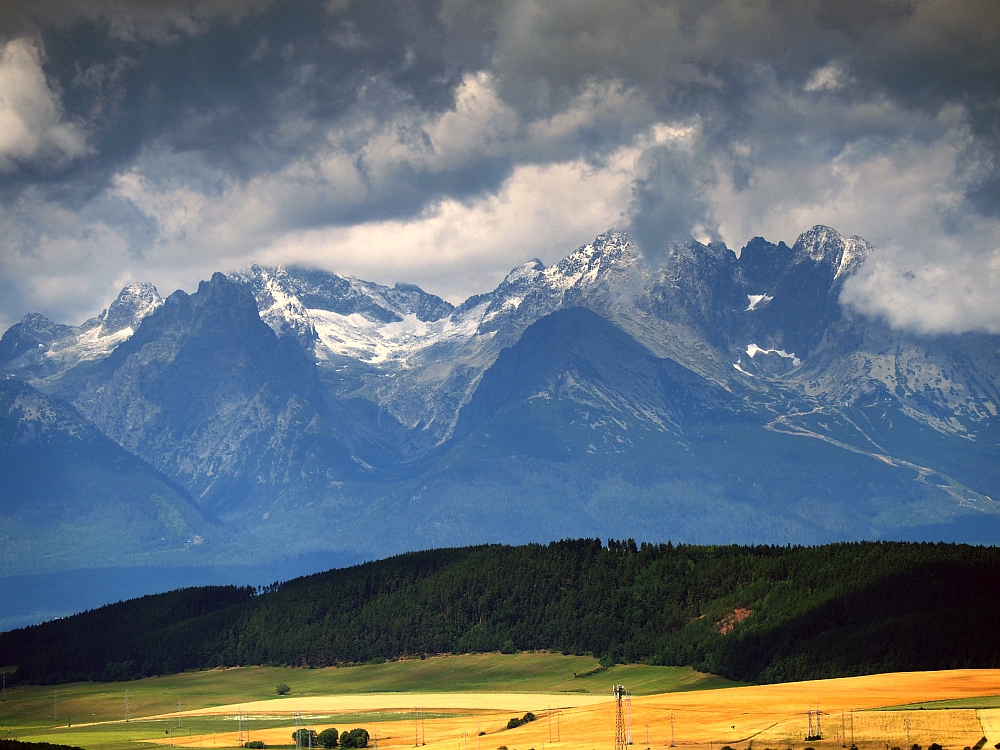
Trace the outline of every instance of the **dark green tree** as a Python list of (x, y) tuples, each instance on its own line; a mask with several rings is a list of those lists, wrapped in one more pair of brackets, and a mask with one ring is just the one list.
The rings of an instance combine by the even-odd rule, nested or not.
[(329, 728), (320, 732), (317, 738), (320, 745), (328, 750), (329, 750), (338, 746), (338, 739), (339, 737), (337, 728)]
[(305, 748), (318, 748), (317, 734), (314, 730), (308, 729), (299, 729), (292, 733), (292, 739), (298, 747)]
[(340, 746), (343, 748), (364, 748), (368, 746), (369, 734), (364, 728), (356, 728), (340, 735)]

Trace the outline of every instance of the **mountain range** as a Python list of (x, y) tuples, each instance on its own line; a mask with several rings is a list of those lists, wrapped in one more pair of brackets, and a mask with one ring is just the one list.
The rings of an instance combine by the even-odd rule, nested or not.
[(929, 337), (897, 330), (840, 305), (841, 290), (873, 250), (865, 240), (816, 225), (790, 246), (755, 238), (737, 253), (719, 243), (680, 242), (644, 253), (626, 233), (611, 230), (548, 267), (536, 259), (516, 268), (493, 290), (455, 306), (413, 285), (386, 286), (308, 268), (255, 266), (204, 281), (192, 295), (178, 290), (163, 300), (151, 284), (128, 285), (101, 315), (74, 328), (30, 313), (0, 340), (1, 576), (107, 565), (249, 564), (323, 550), (375, 557), (411, 549), (497, 541), (514, 543), (596, 535), (655, 541), (809, 543), (867, 538), (934, 539), (997, 543), (1000, 537), (1000, 336), (975, 333)]

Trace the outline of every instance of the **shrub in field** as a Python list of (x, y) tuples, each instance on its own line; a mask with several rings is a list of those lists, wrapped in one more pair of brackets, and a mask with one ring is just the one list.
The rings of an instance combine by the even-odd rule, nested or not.
[(321, 747), (329, 750), (338, 746), (339, 739), (338, 730), (335, 728), (327, 728), (319, 733), (317, 739)]
[(276, 686), (276, 694), (280, 696), (290, 694), (290, 687), (285, 684), (280, 684)]
[(515, 717), (511, 718), (508, 723), (506, 729), (512, 729), (530, 722), (535, 721), (536, 717), (532, 712), (527, 712), (521, 718)]
[(928, 750), (944, 750), (944, 748), (940, 744), (935, 742), (929, 745)]
[(249, 750), (262, 750), (266, 747), (262, 741), (248, 741), (243, 744), (243, 747)]

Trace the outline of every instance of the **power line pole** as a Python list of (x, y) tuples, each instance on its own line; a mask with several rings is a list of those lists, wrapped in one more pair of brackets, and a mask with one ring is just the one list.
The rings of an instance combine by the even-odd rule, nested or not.
[(910, 741), (910, 716), (904, 716), (904, 724), (906, 736), (906, 746), (907, 750), (909, 750), (911, 746)]
[(127, 688), (124, 693), (124, 708), (125, 722), (129, 724), (130, 718), (130, 703), (129, 692)]
[(631, 695), (629, 691), (626, 691), (625, 701), (626, 707), (626, 741), (627, 745), (633, 745), (632, 733), (631, 710)]
[(626, 741), (625, 726), (623, 708), (623, 701), (625, 690), (623, 686), (619, 685), (613, 685), (613, 694), (615, 698), (615, 709), (616, 713), (615, 724), (615, 750), (626, 750)]
[(841, 737), (842, 747), (845, 748), (847, 747), (846, 742), (846, 730), (844, 712), (842, 708), (842, 720)]
[(178, 722), (177, 724), (178, 728), (182, 728), (182, 701), (178, 699), (177, 704)]
[[(669, 718), (670, 722), (671, 736), (671, 741), (670, 746), (675, 748), (674, 725), (674, 715), (675, 714), (671, 713)], [(648, 746), (648, 740), (647, 743)]]
[(59, 715), (58, 712), (58, 693), (55, 689), (53, 694), (54, 702), (54, 714), (53, 718), (57, 720)]

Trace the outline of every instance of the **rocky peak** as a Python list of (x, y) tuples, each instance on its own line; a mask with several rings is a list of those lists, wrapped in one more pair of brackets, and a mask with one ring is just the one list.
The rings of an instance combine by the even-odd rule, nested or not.
[(5, 332), (0, 342), (0, 366), (6, 365), (24, 354), (35, 356), (35, 351), (47, 351), (53, 343), (71, 336), (74, 332), (71, 327), (53, 322), (39, 313), (28, 313), (23, 319)]
[(114, 302), (110, 305), (103, 318), (103, 323), (99, 336), (109, 336), (127, 328), (137, 329), (142, 320), (161, 306), (163, 302), (155, 287), (149, 283), (134, 283), (123, 288)]
[(546, 279), (552, 287), (566, 289), (593, 285), (610, 273), (619, 272), (633, 265), (640, 256), (639, 250), (625, 231), (611, 230), (599, 236), (591, 243), (580, 248), (545, 270)]
[(418, 286), (413, 284), (397, 282), (392, 288), (380, 287), (382, 297), (388, 302), (406, 314), (414, 314), (419, 321), (430, 322), (436, 321), (446, 317), (454, 311), (455, 307), (450, 303), (433, 294), (426, 292)]
[(738, 263), (742, 276), (750, 294), (763, 295), (770, 294), (793, 260), (794, 254), (793, 250), (783, 242), (776, 244), (769, 242), (761, 237), (754, 237), (741, 250)]
[(857, 236), (845, 237), (832, 228), (822, 225), (818, 225), (799, 236), (792, 248), (793, 254), (793, 263), (797, 264), (806, 260), (827, 265), (834, 269), (834, 278), (838, 279), (851, 273), (862, 264), (872, 248), (868, 242)]
[(254, 264), (245, 271), (234, 274), (230, 277), (245, 284), (254, 296), (261, 319), (279, 335), (291, 335), (307, 346), (315, 339), (316, 333), (305, 306), (295, 293), (294, 285), (284, 267), (267, 268)]

